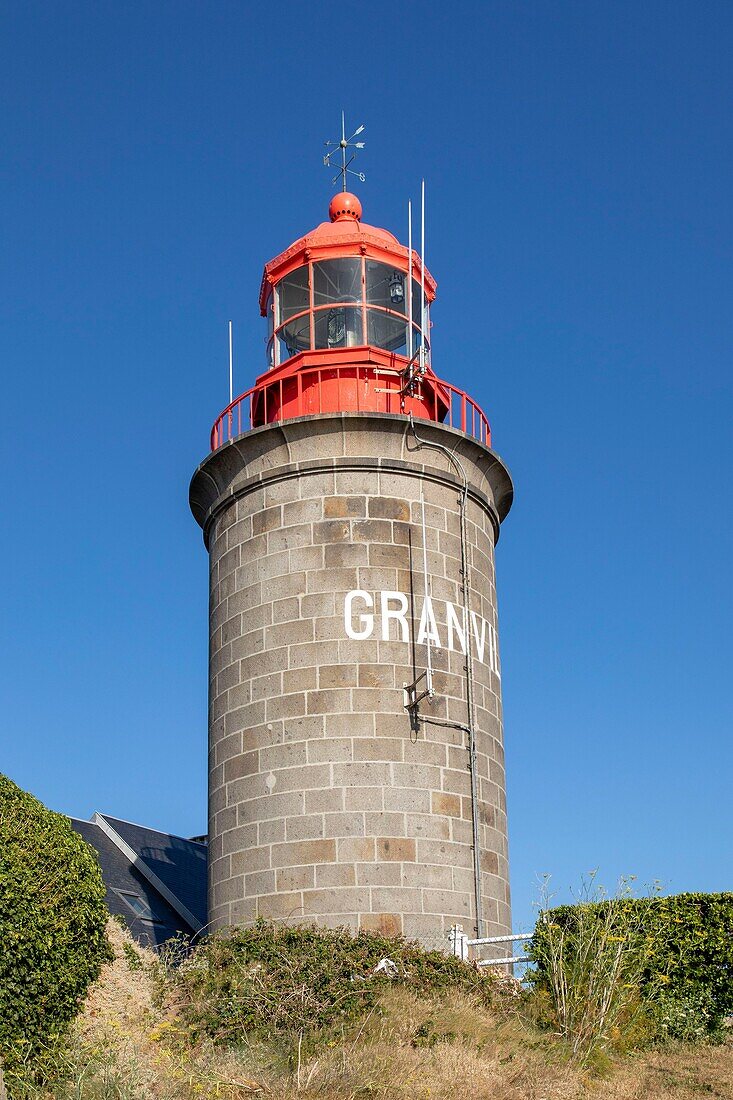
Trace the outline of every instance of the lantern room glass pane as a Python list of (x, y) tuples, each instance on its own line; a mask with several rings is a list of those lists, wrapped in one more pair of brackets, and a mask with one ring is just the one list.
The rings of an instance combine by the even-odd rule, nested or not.
[[(419, 326), (415, 326), (415, 332), (414, 341), (415, 347), (419, 347), (422, 342), (423, 344), (423, 338)], [(428, 336), (425, 336), (424, 340), (425, 348), (429, 353), (430, 347), (430, 341)]]
[(404, 320), (377, 309), (367, 309), (367, 343), (372, 346), (380, 348), (402, 355), (406, 355), (407, 333), (407, 325)]
[(283, 363), (289, 358), (301, 352), (310, 348), (310, 314), (307, 313), (288, 322), (279, 329), (277, 335), (278, 363)]
[(372, 260), (366, 259), (366, 288), (367, 304), (377, 305), (403, 314), (407, 312), (406, 275), (393, 267)]
[(272, 290), (267, 295), (265, 311), (267, 319), (268, 331), (268, 338), (272, 338), (274, 327), (273, 296)]
[(345, 302), (361, 302), (362, 296), (361, 258), (356, 257), (317, 262), (313, 264), (314, 280), (314, 306)]
[(315, 312), (315, 348), (337, 348), (361, 346), (364, 344), (361, 308), (354, 308), (339, 306), (335, 306), (329, 309), (323, 309)]
[[(421, 319), (420, 306), (421, 297), (420, 288), (420, 284), (418, 280), (413, 280), (412, 284), (413, 290), (413, 321), (419, 328)], [(428, 326), (428, 318), (429, 304), (426, 294), (425, 299), (425, 317), (426, 329)]]
[(291, 317), (308, 309), (310, 305), (309, 270), (307, 265), (293, 271), (277, 284), (277, 322), (279, 326)]

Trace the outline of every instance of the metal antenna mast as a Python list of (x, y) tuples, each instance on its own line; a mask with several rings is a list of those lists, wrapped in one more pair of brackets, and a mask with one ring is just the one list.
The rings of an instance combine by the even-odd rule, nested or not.
[(229, 342), (229, 399), (230, 405), (233, 401), (233, 344), (232, 321), (230, 320), (228, 324)]
[(341, 139), (337, 141), (327, 141), (323, 144), (327, 147), (333, 147), (330, 152), (324, 155), (323, 160), (324, 165), (330, 168), (334, 166), (330, 159), (340, 152), (341, 156), (341, 165), (337, 173), (332, 180), (332, 184), (336, 184), (340, 175), (342, 182), (342, 190), (347, 191), (347, 175), (351, 174), (356, 176), (361, 182), (365, 182), (365, 174), (349, 168), (355, 158), (356, 152), (349, 156), (347, 150), (351, 149), (362, 150), (366, 144), (362, 141), (354, 142), (354, 138), (361, 134), (365, 128), (362, 123), (347, 140), (346, 136), (345, 115), (342, 110), (341, 115)]

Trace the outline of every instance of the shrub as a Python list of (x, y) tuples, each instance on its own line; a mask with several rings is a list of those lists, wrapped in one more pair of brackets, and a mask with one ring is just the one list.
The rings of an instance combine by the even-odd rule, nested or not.
[(676, 995), (663, 992), (654, 1000), (654, 1013), (658, 1031), (664, 1038), (687, 1042), (700, 1042), (715, 1036), (719, 1017), (715, 1016), (713, 997), (709, 992), (685, 995)]
[(640, 911), (629, 905), (629, 883), (622, 882), (617, 897), (607, 898), (592, 878), (584, 888), (585, 902), (551, 910), (545, 906), (535, 929), (529, 955), (538, 968), (533, 976), (536, 990), (549, 996), (553, 1021), (559, 1034), (569, 1045), (572, 1056), (585, 1064), (611, 1046), (624, 1046), (628, 1035), (638, 1031), (639, 1015), (644, 1011), (638, 989), (647, 964), (645, 944), (641, 929)]
[(643, 980), (644, 988), (651, 996), (660, 981), (666, 994), (685, 999), (709, 999), (711, 1028), (717, 1027), (722, 1017), (733, 1014), (733, 893), (701, 894), (688, 893), (664, 898), (636, 899), (630, 903), (640, 911), (650, 959)]
[(61, 1037), (76, 1014), (89, 984), (98, 976), (102, 963), (112, 958), (105, 932), (107, 915), (104, 888), (95, 853), (73, 829), (68, 819), (51, 811), (0, 774), (0, 1058), (12, 1096), (14, 1076), (42, 1071), (43, 1057)]
[[(550, 992), (561, 1032), (569, 1035), (566, 1006), (588, 1013), (592, 1002), (605, 998), (621, 1008), (620, 1018), (626, 1010), (622, 1003), (637, 997), (640, 1008), (656, 1021), (663, 1036), (692, 1039), (716, 1033), (722, 1019), (733, 1012), (733, 894), (685, 894), (669, 897), (632, 898), (627, 888), (618, 897), (588, 899), (579, 905), (545, 908), (535, 928), (530, 954), (537, 968), (534, 978), (537, 988)], [(569, 1029), (578, 1034), (575, 1023)]]
[[(326, 1040), (335, 1029), (353, 1024), (375, 1004), (387, 985), (406, 985), (416, 994), (460, 989), (475, 995), (485, 1004), (490, 1004), (495, 983), (492, 977), (449, 955), (423, 950), (418, 944), (364, 932), (353, 934), (343, 929), (333, 930), (308, 926), (286, 926), (260, 921), (252, 928), (215, 935), (195, 949), (185, 961), (168, 972), (167, 980), (172, 983), (184, 1018), (195, 1034), (202, 1033), (219, 1043), (236, 1044), (249, 1037), (267, 1041), (294, 1037)], [(394, 964), (375, 972), (383, 958)]]

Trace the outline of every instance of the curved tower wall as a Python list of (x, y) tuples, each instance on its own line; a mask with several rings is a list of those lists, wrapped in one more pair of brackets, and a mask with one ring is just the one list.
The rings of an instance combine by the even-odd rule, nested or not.
[[(420, 713), (466, 724), (465, 655), (449, 602), (461, 617), (460, 479), (445, 454), (417, 447), (406, 418), (372, 413), (300, 418), (251, 431), (207, 457), (192, 479), (191, 503), (210, 552), (209, 898), (211, 927), (253, 922), (258, 916), (399, 932), (431, 943), (454, 922), (471, 928), (475, 919), (470, 776), (464, 731), (428, 724), (412, 737), (402, 688), (426, 667), (426, 645), (417, 643), (424, 592), (421, 492), (424, 496), (427, 561), (435, 623), (426, 615), (423, 630), (438, 631), (431, 650), (436, 696)], [(484, 935), (511, 932), (494, 556), (500, 521), (511, 505), (511, 480), (498, 456), (472, 438), (434, 423), (417, 422), (419, 434), (456, 452), (469, 483), (466, 524), (470, 581)]]

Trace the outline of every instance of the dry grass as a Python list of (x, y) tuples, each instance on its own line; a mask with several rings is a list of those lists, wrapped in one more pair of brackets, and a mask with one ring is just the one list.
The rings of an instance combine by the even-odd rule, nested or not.
[(453, 996), (441, 1001), (418, 998), (404, 990), (396, 990), (383, 997), (380, 1014), (372, 1014), (361, 1031), (301, 1070), (301, 1094), (293, 1087), (282, 1097), (311, 1096), (331, 1100), (351, 1100), (357, 1096), (450, 1100), (490, 1097), (494, 1100), (549, 1097), (566, 1100), (582, 1095), (577, 1076), (561, 1061), (559, 1049), (538, 1034), (528, 1032), (519, 1020), (492, 1015), (464, 996)]
[[(118, 1039), (121, 1034), (139, 1040), (159, 1015), (153, 1003), (153, 985), (145, 968), (156, 960), (154, 954), (138, 947), (127, 932), (115, 921), (108, 921), (107, 934), (115, 956), (112, 963), (105, 965), (98, 981), (91, 989), (78, 1028), (81, 1037), (98, 1041), (103, 1038)], [(132, 970), (125, 954), (125, 949), (135, 951), (141, 963), (139, 970)]]
[[(281, 1094), (284, 1100), (295, 1100), (297, 1096), (319, 1097), (323, 1100), (354, 1100), (358, 1096), (418, 1100), (577, 1100), (597, 1096), (609, 1100), (697, 1100), (704, 1096), (733, 1100), (733, 1047), (677, 1048), (620, 1059), (610, 1064), (608, 1074), (600, 1078), (567, 1063), (564, 1047), (523, 1023), (518, 1017), (493, 1016), (461, 998), (427, 1004), (400, 990), (384, 998), (385, 1017), (370, 1020), (362, 1035), (301, 1071), (301, 1092), (294, 1087)], [(416, 1032), (437, 1037), (433, 1046), (414, 1046)]]
[[(393, 989), (357, 1030), (289, 1073), (269, 1050), (254, 1046), (224, 1053), (207, 1045), (192, 1047), (172, 1004), (162, 1010), (155, 1005), (155, 985), (146, 968), (130, 969), (130, 939), (113, 923), (110, 932), (116, 956), (93, 989), (78, 1027), (69, 1083), (54, 1094), (54, 1100), (240, 1100), (254, 1096), (284, 1100), (515, 1100), (696, 1100), (706, 1097), (733, 1100), (733, 1047), (678, 1047), (621, 1058), (610, 1064), (603, 1078), (569, 1065), (565, 1046), (523, 1021), (510, 1009), (497, 1013), (487, 1012), (463, 995), (440, 1000), (418, 998), (404, 989)], [(152, 956), (139, 951), (143, 960), (152, 961)]]

